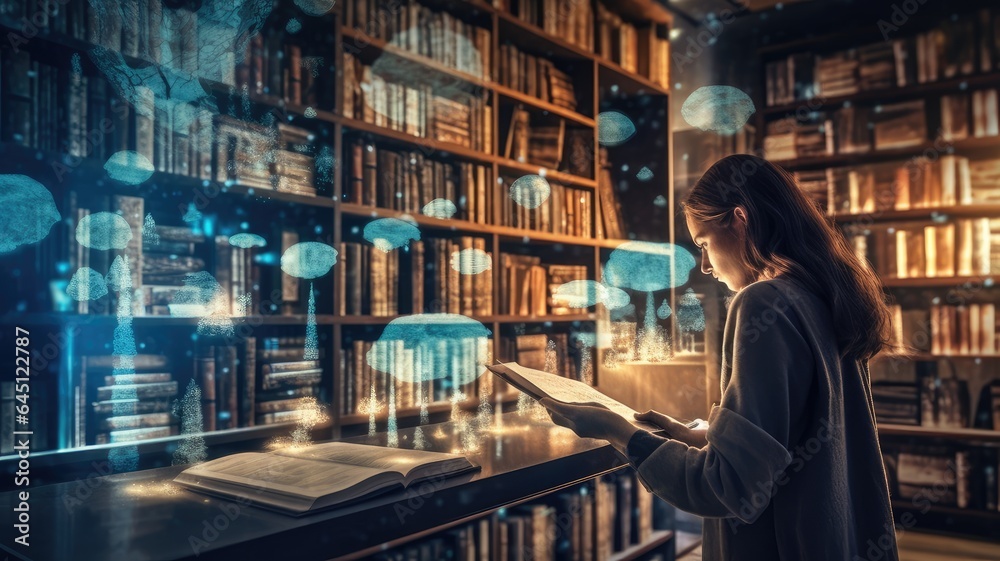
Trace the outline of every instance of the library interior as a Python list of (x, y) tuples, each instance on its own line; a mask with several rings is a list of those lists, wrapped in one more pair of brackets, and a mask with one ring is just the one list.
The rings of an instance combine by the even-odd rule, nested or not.
[(113, 560), (652, 561), (815, 559), (931, 561), (1000, 560), (1000, 151), (1000, 4), (981, 0), (0, 0), (0, 349), (10, 352), (0, 378), (0, 549), (8, 560)]

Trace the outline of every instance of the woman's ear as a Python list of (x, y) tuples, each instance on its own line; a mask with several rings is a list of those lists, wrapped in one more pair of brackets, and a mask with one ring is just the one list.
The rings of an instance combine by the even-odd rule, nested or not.
[(744, 226), (748, 224), (748, 219), (745, 210), (740, 206), (736, 206), (733, 211), (738, 220), (742, 222)]

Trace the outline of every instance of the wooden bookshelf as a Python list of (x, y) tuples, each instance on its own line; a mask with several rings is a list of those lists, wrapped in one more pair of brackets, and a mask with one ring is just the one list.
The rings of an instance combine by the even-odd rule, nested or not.
[[(549, 180), (591, 192), (593, 199), (589, 221), (600, 220), (595, 141), (594, 176), (585, 177), (499, 156), (502, 141), (500, 108), (519, 103), (550, 118), (558, 118), (578, 127), (596, 129), (596, 114), (604, 93), (612, 84), (620, 87), (615, 99), (607, 100), (612, 105), (630, 95), (654, 96), (667, 102), (669, 90), (565, 40), (483, 2), (463, 2), (456, 10), (460, 18), (480, 23), (492, 33), (493, 65), (489, 75), (496, 76), (498, 40), (507, 40), (538, 56), (591, 69), (589, 77), (576, 83), (581, 104), (575, 111), (539, 99), (500, 84), (456, 69), (343, 24), (343, 5), (328, 17), (332, 36), (316, 37), (328, 42), (336, 59), (349, 50), (363, 57), (390, 57), (412, 67), (414, 72), (442, 76), (465, 83), (483, 93), (494, 110), (492, 152), (475, 150), (462, 145), (416, 136), (340, 114), (344, 77), (337, 75), (334, 79), (334, 105), (309, 105), (254, 91), (241, 95), (238, 87), (202, 78), (201, 83), (209, 95), (232, 104), (249, 103), (253, 112), (273, 112), (282, 121), (308, 130), (332, 147), (335, 162), (346, 161), (346, 138), (360, 138), (383, 145), (418, 151), (450, 161), (465, 161), (485, 165), (492, 176), (542, 173)], [(349, 238), (348, 227), (370, 218), (401, 217), (404, 212), (343, 202), (344, 175), (336, 169), (328, 192), (313, 196), (233, 183), (219, 184), (214, 181), (158, 171), (145, 183), (136, 187), (104, 181), (97, 183), (102, 193), (149, 197), (165, 192), (182, 201), (207, 186), (217, 190), (211, 211), (233, 221), (232, 209), (246, 202), (263, 215), (306, 209), (322, 217), (316, 224), (333, 247)], [(486, 238), (486, 250), (497, 259), (508, 246), (536, 244), (550, 252), (563, 248), (582, 248), (579, 261), (600, 279), (602, 254), (628, 240), (585, 238), (500, 225), (498, 207), (491, 223), (485, 224), (467, 220), (440, 219), (409, 212), (417, 226), (447, 236), (468, 235)], [(338, 315), (336, 297), (331, 308), (317, 309), (316, 324), (333, 343), (324, 360), (323, 388), (329, 397), (339, 396), (343, 381), (337, 357), (350, 330), (377, 329), (402, 316)], [(87, 55), (96, 45), (63, 33), (47, 30), (34, 37), (24, 48), (67, 66), (72, 55), (79, 53), (85, 76), (104, 78)], [(492, 340), (496, 347), (506, 330), (520, 324), (549, 325), (568, 329), (573, 323), (597, 323), (598, 315), (589, 311), (580, 314), (523, 316), (494, 314), (474, 317), (493, 331)], [(32, 310), (15, 318), (41, 325), (76, 324), (111, 329), (116, 323), (115, 315), (85, 315)], [(262, 337), (271, 332), (285, 334), (306, 324), (305, 313), (234, 318), (234, 326), (252, 325), (265, 330), (254, 335)], [(170, 328), (181, 340), (198, 325), (198, 319), (161, 316), (136, 316), (133, 323), (136, 329), (146, 331)], [(289, 427), (288, 423), (218, 431), (205, 438), (208, 443), (222, 442), (237, 447), (241, 439), (279, 433)], [(0, 145), (0, 155), (14, 162), (38, 162), (38, 168), (65, 155), (6, 142)], [(358, 432), (368, 416), (341, 415), (338, 403), (330, 403), (331, 422), (318, 428), (321, 434), (334, 437)], [(73, 181), (58, 184), (61, 192), (70, 192), (93, 178), (104, 178), (103, 160), (87, 156), (72, 168)], [(633, 0), (620, 6), (621, 13), (669, 24), (669, 14), (650, 0)], [(173, 437), (138, 443), (143, 453), (163, 454), (182, 437)], [(313, 281), (318, 291), (335, 294), (333, 273)], [(53, 469), (68, 456), (83, 453), (84, 447), (52, 453)], [(20, 33), (19, 23), (0, 20), (0, 31)], [(411, 408), (398, 410), (399, 419), (413, 421), (419, 412)], [(454, 9), (451, 2), (423, 0), (432, 9)], [(112, 444), (85, 448), (93, 458), (103, 455)], [(152, 64), (137, 57), (125, 56), (125, 61), (134, 68)], [(499, 267), (494, 267), (494, 295), (499, 292)], [(503, 197), (502, 189), (493, 190), (494, 201)], [(266, 25), (285, 25), (273, 16)], [(600, 361), (595, 361), (595, 376), (600, 379)], [(669, 146), (669, 126), (661, 130)], [(670, 196), (668, 176), (662, 195)], [(445, 404), (434, 404), (435, 411), (443, 413)], [(463, 404), (465, 408), (475, 407), (474, 399)], [(254, 229), (256, 219), (245, 219)]]
[[(898, 161), (899, 166), (921, 166), (950, 154), (970, 160), (995, 159), (1000, 148), (1000, 135), (974, 137), (977, 117), (983, 130), (989, 131), (987, 118), (973, 115), (971, 92), (994, 89), (1000, 84), (1000, 73), (994, 59), (987, 69), (981, 66), (982, 49), (972, 53), (972, 60), (946, 60), (956, 65), (955, 75), (946, 74), (943, 65), (935, 80), (927, 67), (930, 80), (921, 82), (917, 60), (937, 55), (939, 46), (918, 45), (914, 37), (941, 28), (940, 40), (951, 45), (946, 34), (954, 34), (968, 24), (978, 29), (983, 23), (978, 10), (987, 7), (985, 3), (946, 13), (935, 9), (919, 15), (886, 44), (873, 27), (862, 32), (852, 29), (795, 38), (759, 48), (757, 54), (763, 64), (778, 63), (759, 75), (764, 99), (769, 86), (777, 98), (801, 93), (802, 80), (813, 79), (813, 98), (767, 105), (762, 101), (757, 117), (758, 144), (762, 149), (767, 124), (790, 118), (796, 133), (803, 124), (823, 123), (823, 116), (811, 123), (803, 113), (826, 112), (825, 117), (835, 124), (833, 141), (839, 151), (842, 142), (849, 146), (863, 142), (835, 137), (840, 131), (839, 116), (831, 112), (848, 107), (874, 111), (863, 120), (856, 113), (848, 127), (872, 127), (880, 108), (900, 102), (923, 101), (923, 125), (914, 117), (898, 128), (892, 140), (906, 140), (899, 131), (924, 130), (924, 136), (910, 146), (876, 150), (874, 133), (867, 133), (868, 149), (857, 153), (836, 153), (773, 161), (790, 171), (818, 171), (831, 168), (836, 172), (856, 166)], [(998, 353), (946, 354), (923, 351), (904, 356), (876, 356), (871, 373), (877, 382), (880, 368), (890, 372), (886, 381), (915, 384), (919, 411), (925, 407), (921, 376), (947, 377), (945, 371), (937, 372), (939, 360), (952, 366), (952, 375), (966, 384), (969, 424), (975, 419), (981, 385), (989, 383)], [(944, 454), (941, 448), (970, 451), (972, 469), (968, 485), (984, 485), (986, 459), (978, 456), (980, 451), (995, 448), (1000, 441), (1000, 431), (977, 428), (943, 428), (879, 423), (878, 429), (884, 453)], [(1000, 304), (993, 275), (891, 278), (876, 270), (892, 298), (904, 311), (973, 304)], [(872, 244), (883, 238), (869, 234), (868, 229), (894, 227), (898, 230), (921, 229), (925, 220), (929, 226), (969, 218), (993, 218), (1000, 215), (1000, 204), (952, 204), (896, 210), (892, 208), (858, 213), (837, 212), (827, 216), (850, 236), (865, 234), (870, 260), (882, 262), (880, 254), (872, 253)], [(941, 531), (995, 534), (995, 523), (1000, 513), (974, 508), (960, 508), (917, 501), (892, 500), (894, 512), (914, 511), (921, 527)], [(966, 95), (968, 114), (964, 116), (968, 138), (951, 141), (938, 139), (944, 130), (941, 98), (946, 95)], [(868, 54), (868, 60), (859, 55), (848, 64), (831, 57), (826, 75), (822, 75), (815, 57), (847, 51)], [(826, 80), (835, 87), (857, 87), (857, 92), (845, 95), (823, 95), (820, 84)], [(791, 141), (795, 147), (821, 148), (812, 128), (804, 129), (808, 136), (800, 146), (795, 135)], [(896, 48), (905, 48), (915, 67), (899, 70)], [(975, 494), (996, 493), (996, 486), (990, 491), (974, 487), (972, 502), (983, 499)], [(774, 78), (768, 71), (789, 70), (789, 77)], [(888, 54), (877, 49), (863, 51), (866, 45), (889, 46)], [(979, 328), (950, 324), (956, 333)], [(850, 84), (845, 70), (852, 64), (857, 65)], [(778, 137), (774, 145), (784, 150), (787, 137)], [(945, 349), (957, 335), (945, 332)], [(877, 189), (885, 189), (885, 177), (875, 180)], [(863, 68), (868, 63), (870, 81), (865, 82)], [(1000, 110), (983, 102), (983, 112)], [(832, 208), (840, 208), (840, 200), (826, 203)], [(994, 6), (987, 21), (998, 16)], [(907, 85), (898, 86), (902, 74)], [(959, 252), (956, 244), (949, 256)], [(776, 130), (772, 134), (782, 135), (785, 130)], [(957, 302), (948, 298), (961, 294)], [(967, 61), (966, 71), (958, 68)], [(967, 38), (979, 46), (978, 39)], [(985, 270), (979, 266), (968, 270)]]

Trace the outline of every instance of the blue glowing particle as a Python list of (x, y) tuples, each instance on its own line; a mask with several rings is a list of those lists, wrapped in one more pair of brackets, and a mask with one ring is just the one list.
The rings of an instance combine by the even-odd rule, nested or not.
[(534, 209), (539, 207), (548, 199), (551, 194), (551, 188), (547, 180), (543, 176), (531, 174), (523, 176), (514, 181), (510, 188), (509, 192), (511, 199), (525, 208)]
[(425, 205), (422, 210), (422, 213), (427, 216), (442, 219), (451, 219), (457, 212), (457, 207), (453, 202), (447, 199), (439, 198), (433, 200)]
[(73, 73), (77, 75), (82, 75), (82, 67), (80, 53), (74, 52), (71, 57), (71, 64)]
[(304, 112), (304, 116), (308, 118), (313, 118), (317, 117), (317, 112), (312, 106), (306, 108)]
[(68, 295), (75, 300), (80, 301), (95, 300), (108, 294), (108, 287), (103, 275), (91, 268), (87, 267), (82, 267), (75, 272), (68, 285), (66, 290)]
[(83, 246), (98, 250), (125, 249), (133, 236), (131, 229), (127, 221), (120, 215), (108, 212), (101, 212), (86, 216), (79, 221), (76, 231), (76, 239)]
[(335, 6), (335, 0), (295, 0), (295, 4), (307, 14), (313, 16), (321, 16), (329, 12)]
[(753, 103), (749, 96), (737, 88), (723, 85), (703, 86), (690, 94), (683, 104), (681, 110), (682, 116), (688, 124), (702, 130), (716, 132), (722, 134), (733, 134), (739, 131), (746, 123), (755, 110)]
[(665, 196), (659, 195), (653, 201), (654, 205), (661, 208), (665, 208), (667, 206), (668, 202)]
[(621, 145), (629, 140), (636, 132), (636, 127), (630, 118), (621, 112), (611, 110), (599, 113), (597, 121), (598, 129), (598, 141), (600, 145), (612, 147)]
[(315, 159), (315, 167), (316, 179), (322, 183), (330, 183), (333, 179), (333, 173), (336, 166), (336, 160), (333, 155), (331, 146), (323, 145), (320, 149)]
[(138, 185), (149, 179), (155, 171), (153, 164), (144, 155), (132, 150), (118, 151), (107, 159), (104, 168), (109, 176), (119, 182), (131, 185)]
[(247, 233), (241, 233), (233, 235), (229, 239), (229, 243), (233, 246), (247, 249), (255, 247), (261, 248), (266, 247), (267, 243), (265, 239), (257, 234)]
[(292, 18), (287, 22), (285, 30), (290, 34), (298, 33), (302, 29), (302, 25), (300, 21), (296, 18)]
[(178, 465), (198, 463), (207, 459), (207, 447), (204, 439), (201, 435), (204, 429), (202, 407), (202, 392), (197, 384), (192, 379), (188, 385), (183, 398), (174, 406), (174, 414), (181, 419), (181, 434), (185, 436), (173, 455), (173, 465)]
[(492, 269), (492, 259), (490, 255), (481, 249), (470, 248), (455, 252), (451, 255), (451, 268), (464, 275), (476, 275)]
[(661, 304), (657, 309), (657, 317), (661, 319), (665, 319), (671, 315), (672, 311), (666, 299)]
[(23, 175), (7, 174), (0, 176), (0, 202), (4, 211), (0, 215), (0, 253), (9, 252), (22, 245), (39, 242), (47, 236), (52, 226), (61, 219), (51, 194), (47, 189), (35, 180)]
[[(376, 370), (389, 373), (401, 381), (414, 383), (437, 379), (448, 380), (461, 386), (477, 379), (484, 371), (487, 358), (486, 349), (491, 332), (481, 323), (471, 318), (456, 314), (416, 314), (395, 319), (390, 322), (366, 356), (367, 363)], [(465, 356), (464, 360), (453, 360), (457, 356)], [(469, 348), (478, 349), (473, 353), (467, 352)]]
[(318, 336), (316, 316), (316, 307), (314, 289), (311, 283), (310, 288), (308, 304), (307, 325), (307, 332), (305, 345), (304, 349), (303, 360), (319, 360), (318, 341)]
[(337, 262), (337, 251), (329, 245), (318, 242), (303, 242), (289, 247), (281, 257), (281, 268), (285, 273), (297, 278), (310, 279), (316, 278), (326, 275)]
[(399, 218), (382, 218), (368, 223), (364, 228), (363, 237), (377, 248), (386, 252), (409, 245), (409, 240), (421, 240), (420, 232), (413, 223)]
[(119, 255), (114, 260), (105, 279), (106, 284), (109, 289), (118, 292), (130, 292), (132, 287), (132, 277), (129, 268), (128, 257)]
[(636, 174), (636, 178), (641, 181), (647, 181), (651, 180), (654, 176), (653, 172), (649, 168), (644, 165)]
[(159, 245), (160, 241), (160, 237), (157, 231), (155, 220), (153, 218), (151, 213), (147, 213), (143, 224), (142, 231), (143, 241), (144, 245), (151, 246)]
[(690, 287), (679, 299), (676, 317), (678, 329), (687, 332), (701, 332), (705, 330), (706, 322), (703, 308), (701, 302)]

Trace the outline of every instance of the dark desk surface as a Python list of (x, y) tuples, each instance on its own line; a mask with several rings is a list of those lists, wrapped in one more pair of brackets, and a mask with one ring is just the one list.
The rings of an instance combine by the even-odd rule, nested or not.
[[(466, 455), (482, 467), (481, 471), (385, 495), (357, 504), (297, 518), (236, 501), (221, 499), (186, 490), (169, 482), (184, 466), (121, 474), (30, 489), (30, 548), (14, 543), (16, 492), (1, 494), (0, 548), (31, 560), (99, 560), (256, 559), (326, 559), (374, 551), (376, 547), (516, 503), (624, 466), (619, 454), (603, 441), (581, 439), (566, 429), (510, 413), (503, 415), (503, 432), (476, 434), (478, 449)], [(450, 422), (423, 427), (428, 449), (449, 452), (458, 448), (461, 440)], [(412, 448), (414, 428), (399, 431), (400, 448)], [(386, 434), (348, 439), (352, 441), (386, 445)]]

